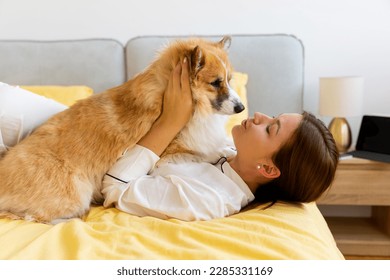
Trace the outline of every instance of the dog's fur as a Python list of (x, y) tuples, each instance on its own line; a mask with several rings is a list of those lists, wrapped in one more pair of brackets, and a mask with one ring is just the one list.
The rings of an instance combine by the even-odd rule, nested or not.
[(219, 42), (211, 42), (201, 39), (178, 40), (172, 43), (162, 51), (157, 59), (144, 71), (122, 85), (78, 102), (66, 110), (54, 116), (35, 130), (33, 134), (7, 152), (0, 162), (0, 217), (19, 219), (23, 218), (41, 222), (50, 222), (56, 219), (80, 217), (87, 212), (92, 202), (102, 202), (102, 196), (100, 190), (103, 176), (126, 148), (130, 148), (142, 138), (161, 113), (162, 97), (172, 70), (181, 59), (187, 57), (190, 63), (190, 80), (195, 110), (191, 120), (164, 152), (162, 159), (170, 159), (173, 155), (188, 154), (197, 159), (210, 161), (216, 159), (224, 146), (220, 145), (225, 139), (223, 116), (239, 112), (243, 107), (236, 93), (230, 88), (228, 83), (232, 71), (225, 47), (230, 41), (230, 37), (225, 37)]

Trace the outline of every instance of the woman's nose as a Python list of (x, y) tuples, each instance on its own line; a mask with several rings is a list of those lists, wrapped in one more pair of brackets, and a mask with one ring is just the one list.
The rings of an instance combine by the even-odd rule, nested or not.
[(254, 117), (254, 123), (256, 124), (260, 124), (265, 121), (269, 120), (273, 119), (272, 118), (265, 114), (259, 112), (255, 112)]

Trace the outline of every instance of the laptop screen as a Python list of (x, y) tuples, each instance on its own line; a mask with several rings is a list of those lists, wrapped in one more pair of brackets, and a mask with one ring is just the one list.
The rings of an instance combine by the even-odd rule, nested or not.
[(390, 117), (370, 116), (363, 116), (362, 123), (360, 129), (358, 138), (356, 146), (356, 150), (363, 151), (367, 151), (379, 153), (390, 154)]

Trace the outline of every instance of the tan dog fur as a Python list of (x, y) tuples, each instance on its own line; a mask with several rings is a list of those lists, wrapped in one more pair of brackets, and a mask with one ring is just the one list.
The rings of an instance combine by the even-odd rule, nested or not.
[[(162, 97), (172, 70), (181, 59), (188, 56), (190, 63), (191, 86), (195, 107), (194, 117), (167, 149), (162, 158), (166, 158), (171, 154), (186, 153), (202, 157), (202, 151), (198, 151), (187, 142), (198, 142), (199, 132), (194, 132), (189, 136), (192, 126), (201, 119), (206, 119), (217, 112), (210, 102), (216, 98), (227, 99), (223, 94), (234, 94), (227, 83), (230, 78), (231, 68), (224, 45), (230, 38), (225, 38), (217, 43), (194, 38), (189, 40), (177, 41), (168, 46), (147, 69), (122, 85), (78, 102), (66, 110), (54, 116), (34, 131), (34, 133), (9, 151), (0, 161), (0, 217), (23, 218), (41, 222), (50, 222), (56, 219), (80, 217), (87, 212), (92, 202), (102, 202), (102, 196), (100, 190), (103, 176), (124, 150), (133, 146), (148, 130), (161, 113)], [(221, 86), (217, 89), (211, 84), (217, 77), (222, 78)], [(235, 111), (222, 108), (221, 114), (231, 114)], [(233, 102), (238, 102), (236, 97), (229, 97)], [(204, 126), (208, 123), (199, 123), (194, 126)], [(203, 154), (207, 155), (207, 149)]]

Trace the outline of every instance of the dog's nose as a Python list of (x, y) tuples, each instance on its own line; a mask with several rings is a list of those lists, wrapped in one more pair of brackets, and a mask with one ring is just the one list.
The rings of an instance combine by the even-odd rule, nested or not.
[(239, 113), (243, 111), (245, 108), (243, 104), (241, 103), (239, 103), (235, 105), (234, 110), (235, 113)]

